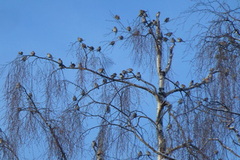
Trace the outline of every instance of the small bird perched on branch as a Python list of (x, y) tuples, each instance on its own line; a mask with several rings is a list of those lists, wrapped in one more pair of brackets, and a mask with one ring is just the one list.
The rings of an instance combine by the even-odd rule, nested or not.
[(165, 23), (169, 22), (170, 18), (168, 16), (164, 21)]
[(115, 15), (114, 17), (116, 20), (120, 20), (120, 16), (119, 15)]
[(30, 54), (31, 56), (35, 56), (35, 52), (33, 50)]
[(136, 77), (139, 81), (141, 79), (141, 75), (140, 72), (138, 72), (136, 73)]
[(113, 26), (115, 27), (111, 30), (115, 33), (119, 32), (118, 31), (117, 27)]
[(47, 53), (47, 57), (51, 59), (52, 59), (52, 55), (49, 53)]

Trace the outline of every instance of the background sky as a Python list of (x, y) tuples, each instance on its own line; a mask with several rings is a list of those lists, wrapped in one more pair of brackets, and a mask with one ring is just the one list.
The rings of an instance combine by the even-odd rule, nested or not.
[[(72, 43), (76, 41), (78, 37), (83, 37), (85, 42), (95, 46), (99, 46), (111, 38), (106, 37), (111, 31), (116, 24), (113, 23), (113, 15), (117, 14), (120, 15), (123, 22), (129, 22), (137, 17), (140, 9), (149, 11), (149, 16), (154, 17), (159, 10), (161, 13), (161, 20), (163, 20), (167, 17), (171, 17), (171, 22), (164, 27), (171, 29), (178, 37), (182, 37), (187, 42), (184, 44), (176, 46), (174, 64), (174, 69), (177, 69), (173, 72), (175, 78), (187, 83), (191, 80), (191, 75), (189, 71), (189, 61), (195, 53), (187, 52), (185, 50), (189, 42), (188, 40), (191, 36), (190, 29), (192, 24), (197, 21), (197, 17), (191, 17), (190, 21), (183, 23), (183, 19), (179, 18), (181, 12), (185, 11), (194, 4), (192, 0), (117, 0), (35, 0), (0, 0), (0, 65), (5, 64), (12, 60), (17, 56), (19, 51), (29, 54), (31, 51), (35, 51), (37, 55), (44, 56), (48, 53), (50, 53), (57, 58), (59, 57), (68, 61), (73, 61), (72, 56), (67, 56)], [(122, 50), (114, 49), (112, 55), (113, 60), (119, 68), (121, 70), (130, 67), (125, 65), (129, 65), (124, 63), (128, 58), (128, 54), (122, 54)], [(0, 77), (0, 84), (2, 90), (5, 77)], [(0, 96), (2, 96), (1, 91)]]

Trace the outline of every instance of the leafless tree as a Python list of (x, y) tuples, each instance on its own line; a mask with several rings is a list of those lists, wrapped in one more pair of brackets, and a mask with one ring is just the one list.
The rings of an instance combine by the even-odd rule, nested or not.
[[(54, 54), (49, 53), (43, 56), (33, 51), (29, 55), (19, 51), (19, 56), (7, 66), (7, 74), (4, 92), (6, 128), (1, 139), (1, 151), (4, 158), (13, 159), (21, 159), (23, 155), (22, 151), (30, 146), (35, 146), (47, 159), (77, 159), (89, 157), (100, 160), (106, 159), (156, 159), (160, 160), (189, 159), (213, 159), (231, 155), (238, 157), (239, 143), (234, 135), (239, 135), (236, 125), (238, 123), (239, 109), (234, 110), (233, 105), (237, 105), (237, 100), (229, 101), (230, 93), (225, 93), (226, 89), (220, 85), (233, 89), (232, 85), (237, 87), (236, 81), (228, 81), (221, 77), (226, 76), (226, 71), (222, 72), (221, 67), (223, 61), (221, 57), (231, 50), (234, 45), (238, 45), (237, 39), (230, 43), (228, 50), (218, 42), (214, 45), (222, 55), (213, 63), (220, 67), (215, 68), (204, 75), (203, 80), (196, 82), (190, 79), (188, 85), (173, 81), (170, 73), (174, 56), (174, 47), (186, 42), (176, 35), (164, 28), (166, 23), (171, 23), (171, 19), (162, 17), (158, 11), (152, 20), (146, 11), (140, 10), (138, 17), (129, 25), (124, 24), (120, 16), (115, 15), (115, 25), (112, 30), (114, 37), (106, 46), (96, 47), (87, 44), (83, 38), (79, 38), (73, 43), (72, 48), (75, 58), (74, 62), (69, 63)], [(131, 56), (136, 68), (124, 66), (121, 72), (110, 73), (108, 67), (111, 61), (105, 52), (119, 44), (131, 50)], [(228, 58), (229, 65), (236, 64), (227, 72), (229, 77), (232, 73), (231, 69), (236, 69), (237, 62)], [(232, 20), (228, 19), (229, 25), (235, 25)], [(148, 101), (152, 101), (154, 105), (150, 105)]]

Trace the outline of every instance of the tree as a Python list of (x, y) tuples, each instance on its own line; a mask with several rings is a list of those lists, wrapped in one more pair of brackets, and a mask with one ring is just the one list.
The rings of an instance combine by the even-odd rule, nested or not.
[[(171, 72), (175, 46), (186, 42), (163, 27), (167, 23), (172, 23), (169, 17), (162, 19), (159, 11), (152, 20), (146, 11), (140, 10), (138, 17), (128, 26), (123, 23), (118, 15), (114, 16), (116, 24), (112, 30), (114, 37), (106, 46), (95, 47), (86, 43), (84, 39), (79, 37), (73, 45), (71, 50), (75, 52), (75, 62), (68, 63), (62, 58), (49, 53), (43, 56), (33, 51), (29, 55), (19, 51), (19, 56), (9, 64), (4, 93), (5, 108), (6, 112), (5, 116), (7, 127), (6, 131), (1, 133), (2, 157), (9, 159), (21, 159), (22, 145), (35, 145), (40, 148), (39, 139), (44, 140), (44, 149), (43, 153), (47, 153), (48, 158), (67, 159), (79, 159), (79, 157), (92, 157), (96, 159), (154, 159), (156, 156), (158, 160), (191, 159), (215, 159), (231, 154), (236, 157), (240, 157), (238, 152), (239, 144), (234, 138), (227, 138), (228, 135), (240, 136), (234, 124), (238, 123), (239, 110), (233, 110), (226, 97), (218, 95), (231, 96), (218, 85), (230, 86), (235, 84), (231, 82), (225, 83), (222, 77), (227, 75), (216, 67), (205, 74), (203, 80), (195, 82), (190, 79), (188, 86), (174, 81)], [(131, 56), (137, 68), (123, 67), (121, 72), (110, 73), (108, 66), (112, 63), (105, 51), (121, 43), (132, 52)], [(219, 48), (222, 55), (226, 52), (221, 43), (211, 45)], [(149, 99), (154, 101), (154, 106), (146, 105)], [(151, 115), (150, 110), (155, 110), (156, 115)], [(219, 58), (210, 65), (218, 64)], [(235, 42), (228, 44), (234, 46)], [(215, 28), (210, 31), (210, 36)]]

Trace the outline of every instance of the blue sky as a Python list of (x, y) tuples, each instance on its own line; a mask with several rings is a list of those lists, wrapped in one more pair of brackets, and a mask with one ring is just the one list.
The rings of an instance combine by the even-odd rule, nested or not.
[(130, 21), (136, 17), (140, 9), (148, 10), (153, 16), (158, 11), (162, 11), (162, 17), (168, 16), (171, 17), (176, 17), (179, 13), (187, 8), (190, 2), (189, 0), (186, 0), (185, 3), (174, 0), (171, 1), (167, 0), (160, 1), (156, 0), (151, 1), (135, 0), (130, 2), (126, 0), (121, 1), (107, 0), (90, 0), (86, 1), (80, 0), (69, 0), (71, 1), (55, 0), (50, 1), (44, 0), (39, 1), (23, 0), (16, 0), (8, 1), (0, 0), (0, 19), (1, 23), (0, 28), (0, 64), (7, 62), (14, 58), (19, 50), (29, 53), (33, 50), (38, 54), (44, 54), (48, 52), (60, 55), (65, 55), (67, 50), (69, 49), (70, 42), (74, 42), (78, 36), (81, 36), (89, 42), (94, 43), (101, 41), (105, 33), (109, 33), (109, 31), (114, 24), (110, 24), (109, 20), (112, 20), (112, 14), (118, 14), (126, 20)]

